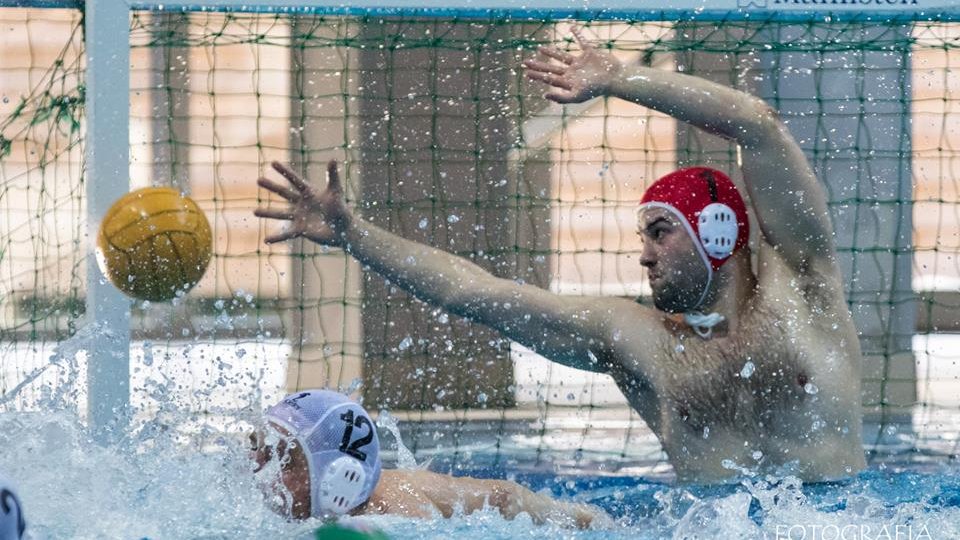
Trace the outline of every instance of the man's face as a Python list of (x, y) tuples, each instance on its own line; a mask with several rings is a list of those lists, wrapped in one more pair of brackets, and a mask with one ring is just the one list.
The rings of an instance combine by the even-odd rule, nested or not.
[(268, 504), (278, 513), (298, 519), (308, 519), (311, 513), (310, 494), (310, 477), (305, 453), (298, 443), (282, 427), (271, 424), (250, 434), (250, 457), (255, 463), (254, 473), (258, 478)]
[(643, 248), (640, 259), (640, 264), (647, 268), (655, 306), (659, 310), (671, 313), (683, 313), (696, 308), (707, 284), (708, 271), (698, 252), (693, 239), (677, 216), (665, 208), (651, 207), (641, 211), (639, 218), (639, 233), (643, 241)]

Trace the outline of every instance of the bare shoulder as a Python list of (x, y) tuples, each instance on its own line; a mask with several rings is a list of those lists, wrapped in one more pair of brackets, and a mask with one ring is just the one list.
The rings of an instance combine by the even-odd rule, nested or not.
[(401, 515), (409, 517), (429, 518), (438, 511), (424, 491), (422, 486), (440, 475), (427, 471), (416, 471), (393, 469), (383, 469), (379, 481), (367, 502), (361, 509), (360, 514), (384, 514)]
[(847, 302), (842, 275), (837, 264), (831, 260), (815, 263), (803, 272), (796, 271), (780, 258), (774, 248), (768, 248), (760, 251), (758, 288), (753, 309), (755, 327), (764, 329), (748, 333), (748, 337), (764, 335), (768, 343), (776, 342), (769, 336), (778, 336), (784, 342), (778, 346), (785, 351), (793, 351), (796, 358), (795, 364), (822, 375), (838, 362), (854, 370), (858, 369), (860, 353), (856, 330)]
[(375, 491), (395, 491), (399, 490), (407, 492), (422, 491), (425, 486), (432, 486), (440, 483), (449, 482), (452, 478), (451, 476), (434, 472), (427, 470), (418, 469), (414, 470), (408, 469), (385, 469), (381, 471), (381, 476)]
[(608, 371), (623, 389), (624, 384), (639, 391), (642, 387), (654, 386), (663, 375), (662, 366), (671, 343), (675, 340), (676, 333), (684, 331), (677, 322), (665, 313), (634, 299), (618, 298), (607, 298), (606, 301), (611, 311), (611, 323), (608, 329), (606, 358), (599, 359), (608, 363), (610, 367)]
[(606, 311), (609, 323), (607, 328), (608, 334), (607, 338), (614, 343), (619, 343), (625, 339), (632, 340), (646, 340), (667, 335), (670, 324), (668, 315), (649, 305), (643, 304), (639, 299), (620, 297), (601, 297), (590, 299), (598, 308)]
[(574, 318), (585, 319), (591, 319), (597, 322), (606, 333), (617, 330), (625, 319), (649, 327), (658, 324), (661, 318), (661, 313), (649, 306), (644, 305), (631, 298), (612, 296), (580, 296), (558, 295), (572, 308), (571, 313)]
[(406, 470), (394, 469), (383, 471), (371, 502), (380, 502), (381, 506), (387, 506), (390, 510), (382, 513), (398, 514), (414, 517), (429, 517), (439, 515), (450, 517), (457, 510), (470, 513), (483, 506), (501, 481), (461, 477), (424, 470)]

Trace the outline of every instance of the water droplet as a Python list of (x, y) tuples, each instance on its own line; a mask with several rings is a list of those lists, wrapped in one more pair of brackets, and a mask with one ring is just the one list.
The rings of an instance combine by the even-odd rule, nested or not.
[(817, 386), (812, 383), (809, 382), (804, 385), (804, 390), (807, 394), (811, 394), (812, 395), (817, 394), (819, 390)]
[(154, 358), (153, 355), (152, 343), (146, 340), (143, 344), (143, 355), (144, 353), (143, 364), (146, 366), (152, 366)]

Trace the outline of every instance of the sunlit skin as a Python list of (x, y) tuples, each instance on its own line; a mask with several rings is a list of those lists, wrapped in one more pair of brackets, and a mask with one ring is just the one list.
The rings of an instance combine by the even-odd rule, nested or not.
[[(455, 477), (424, 470), (386, 470), (381, 471), (380, 479), (369, 499), (352, 511), (352, 515), (370, 515), (387, 514), (426, 519), (438, 517), (450, 518), (457, 512), (469, 514), (487, 507), (496, 509), (505, 519), (512, 519), (524, 512), (537, 524), (549, 523), (574, 528), (608, 526), (613, 522), (602, 510), (588, 505), (558, 501), (544, 495), (537, 494), (511, 481)], [(270, 504), (279, 513), (297, 519), (309, 519), (311, 506), (310, 479), (306, 456), (303, 451), (282, 427), (271, 423), (270, 428), (280, 435), (274, 444), (269, 444), (262, 429), (250, 435), (250, 457), (255, 463), (255, 474), (267, 471), (270, 465), (279, 465), (279, 478), (264, 479), (265, 497), (270, 503), (279, 497), (284, 500), (284, 504)]]
[[(772, 109), (759, 98), (697, 77), (622, 63), (593, 46), (575, 31), (582, 52), (576, 54), (547, 46), (524, 64), (529, 78), (547, 86), (546, 98), (561, 103), (578, 103), (600, 96), (616, 97), (655, 109), (740, 145), (741, 171), (757, 229), (755, 261), (746, 247), (733, 254), (715, 274), (702, 306), (696, 306), (705, 286), (706, 267), (698, 257), (693, 241), (671, 215), (650, 208), (637, 218), (644, 245), (639, 262), (649, 271), (654, 307), (614, 297), (561, 296), (514, 280), (496, 277), (471, 262), (438, 249), (401, 238), (362, 220), (346, 207), (335, 162), (329, 163), (327, 188), (320, 191), (280, 163), (273, 167), (290, 185), (261, 177), (259, 185), (289, 202), (287, 209), (260, 208), (255, 215), (287, 221), (287, 229), (266, 238), (269, 243), (304, 237), (321, 244), (340, 247), (369, 268), (424, 301), (480, 323), (562, 365), (611, 375), (628, 400), (658, 437), (680, 481), (702, 483), (729, 481), (742, 469), (795, 474), (804, 480), (821, 481), (849, 477), (865, 466), (861, 442), (859, 341), (845, 302), (825, 193), (796, 142)], [(694, 309), (720, 313), (725, 319), (707, 340), (684, 323), (680, 313)]]

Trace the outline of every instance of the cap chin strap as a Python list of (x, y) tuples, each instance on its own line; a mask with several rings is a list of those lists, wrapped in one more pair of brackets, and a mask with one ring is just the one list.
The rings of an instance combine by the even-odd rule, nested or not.
[(690, 311), (683, 314), (684, 321), (692, 328), (697, 335), (704, 339), (708, 339), (712, 337), (712, 328), (725, 320), (724, 316), (716, 312), (707, 314), (697, 311)]
[(683, 313), (684, 322), (690, 326), (697, 335), (703, 339), (708, 339), (712, 337), (712, 333), (713, 327), (725, 320), (724, 316), (716, 312), (705, 314), (697, 309), (704, 302), (709, 291), (713, 275), (712, 267), (707, 263), (708, 277), (707, 282), (703, 293), (695, 306), (689, 311)]
[(691, 309), (683, 314), (684, 322), (689, 325), (698, 336), (704, 339), (711, 339), (713, 327), (725, 320), (724, 316), (716, 312), (705, 314), (697, 310), (705, 301), (711, 286), (714, 272), (701, 242), (684, 215), (672, 205), (657, 201), (653, 201), (640, 205), (638, 212), (648, 207), (662, 208), (671, 212), (682, 224), (693, 241), (699, 255), (704, 263), (708, 273), (706, 285), (698, 301)]

